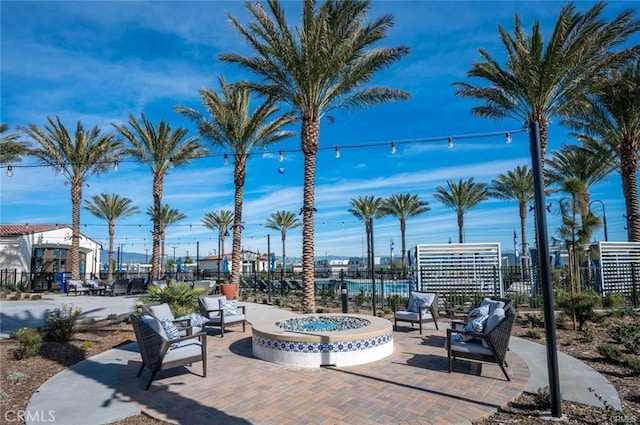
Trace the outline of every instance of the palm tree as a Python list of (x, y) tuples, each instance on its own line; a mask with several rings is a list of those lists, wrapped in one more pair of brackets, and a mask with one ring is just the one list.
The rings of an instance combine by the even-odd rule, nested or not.
[(514, 35), (509, 34), (505, 28), (498, 26), (501, 41), (506, 49), (507, 56), (504, 69), (485, 49), (478, 50), (484, 61), (474, 63), (467, 73), (468, 77), (479, 77), (490, 84), (482, 88), (463, 82), (454, 83), (457, 95), (485, 101), (483, 105), (472, 108), (472, 112), (479, 117), (499, 119), (511, 117), (527, 124), (537, 122), (540, 126), (540, 147), (543, 162), (548, 140), (548, 127), (553, 115), (567, 116), (571, 115), (577, 102), (593, 79), (602, 69), (631, 57), (640, 50), (640, 46), (617, 52), (611, 50), (624, 44), (630, 36), (640, 29), (640, 22), (634, 19), (634, 10), (625, 10), (609, 23), (601, 17), (606, 3), (598, 2), (582, 14), (572, 2), (562, 8), (546, 47), (539, 21), (534, 22), (529, 36), (522, 28), (519, 14), (515, 15)]
[(159, 279), (159, 263), (161, 234), (160, 217), (162, 203), (164, 176), (168, 174), (170, 168), (184, 166), (194, 159), (205, 155), (209, 152), (196, 137), (185, 138), (188, 130), (182, 128), (172, 129), (170, 125), (162, 121), (155, 127), (142, 113), (140, 122), (133, 115), (129, 115), (128, 126), (112, 124), (130, 145), (124, 152), (140, 163), (145, 164), (150, 168), (153, 175), (153, 184), (152, 188), (153, 198), (153, 239), (152, 256), (151, 279)]
[(108, 269), (107, 280), (113, 280), (113, 247), (116, 221), (121, 218), (125, 218), (140, 212), (137, 206), (131, 206), (132, 199), (126, 197), (122, 197), (116, 193), (110, 194), (100, 193), (102, 194), (93, 196), (93, 202), (86, 200), (84, 208), (96, 217), (104, 220), (108, 222), (109, 230)]
[(407, 218), (416, 216), (430, 210), (428, 202), (420, 200), (418, 195), (405, 194), (394, 194), (384, 200), (380, 208), (380, 210), (383, 215), (390, 215), (397, 218), (400, 222), (402, 255), (402, 269), (405, 270), (406, 262), (406, 242), (405, 238), (406, 230), (406, 222)]
[[(518, 166), (505, 174), (499, 174), (495, 180), (493, 180), (489, 189), (491, 196), (499, 199), (516, 201), (518, 204), (521, 232), (521, 249), (523, 258), (527, 258), (527, 242), (526, 221), (528, 213), (528, 204), (534, 200), (534, 192), (533, 173), (531, 169), (526, 166)], [(528, 267), (527, 263), (524, 267)]]
[(0, 126), (0, 164), (8, 164), (22, 161), (20, 157), (28, 152), (28, 143), (19, 140), (19, 133), (14, 133), (4, 134), (9, 130), (9, 126), (3, 122)]
[(201, 220), (205, 227), (218, 232), (218, 275), (220, 275), (220, 270), (221, 262), (224, 256), (224, 240), (227, 235), (228, 237), (228, 230), (234, 221), (234, 213), (230, 210), (221, 210), (217, 211), (206, 213), (203, 219)]
[(319, 145), (320, 119), (333, 109), (354, 109), (394, 100), (407, 99), (409, 94), (401, 90), (369, 85), (376, 72), (388, 67), (408, 54), (410, 48), (403, 46), (389, 48), (372, 46), (385, 38), (387, 32), (393, 25), (393, 16), (387, 15), (365, 24), (371, 5), (371, 1), (332, 0), (319, 3), (315, 0), (303, 1), (302, 24), (294, 28), (285, 18), (284, 10), (278, 0), (267, 0), (269, 14), (260, 3), (246, 3), (246, 8), (256, 20), (245, 27), (234, 16), (229, 19), (257, 55), (252, 57), (231, 53), (220, 55), (222, 61), (238, 64), (260, 78), (258, 82), (247, 83), (247, 86), (259, 93), (274, 97), (292, 107), (301, 121), (301, 149), (304, 155), (303, 204), (301, 210), (303, 218), (303, 244), (302, 261), (304, 289), (303, 304), (306, 311), (315, 311), (314, 250), (315, 174), (317, 153)]
[[(147, 213), (155, 224), (157, 219), (159, 226), (161, 244), (160, 257), (161, 259), (165, 258), (165, 251), (166, 229), (173, 224), (186, 218), (186, 216), (178, 210), (173, 208), (168, 204), (163, 204), (158, 212), (153, 206), (148, 206)], [(164, 262), (160, 260), (160, 275), (164, 275)]]
[(192, 119), (196, 124), (201, 135), (207, 139), (216, 147), (231, 150), (234, 160), (234, 185), (235, 189), (234, 200), (231, 284), (239, 285), (241, 266), (241, 244), (243, 224), (242, 219), (242, 210), (247, 158), (254, 149), (264, 147), (294, 135), (282, 129), (291, 122), (292, 117), (290, 113), (274, 117), (279, 111), (274, 97), (268, 98), (250, 113), (251, 93), (247, 87), (228, 85), (221, 75), (219, 79), (222, 96), (209, 89), (200, 90), (201, 100), (211, 119), (204, 117), (197, 111), (183, 107), (177, 107), (176, 111)]
[(285, 241), (287, 231), (300, 227), (302, 224), (300, 220), (296, 217), (295, 213), (287, 211), (278, 211), (271, 214), (271, 218), (267, 219), (265, 226), (271, 229), (278, 230), (281, 232), (282, 250), (282, 255), (283, 261), (281, 270), (283, 275), (285, 269), (286, 257)]
[(369, 265), (372, 275), (374, 266), (371, 256), (373, 245), (372, 237), (373, 227), (373, 219), (382, 217), (384, 214), (381, 208), (384, 202), (382, 198), (371, 195), (369, 196), (360, 196), (357, 198), (351, 198), (350, 203), (351, 207), (348, 211), (355, 216), (360, 219), (365, 223), (365, 228), (367, 239), (368, 267)]
[(464, 182), (461, 178), (457, 184), (451, 180), (447, 180), (447, 188), (440, 186), (437, 187), (434, 197), (445, 205), (455, 210), (457, 214), (457, 220), (459, 232), (459, 243), (464, 243), (464, 216), (466, 212), (488, 198), (489, 194), (488, 185), (484, 183), (480, 183), (474, 182), (474, 178), (470, 178)]
[(80, 121), (77, 124), (75, 134), (71, 136), (57, 115), (55, 120), (48, 116), (48, 123), (43, 130), (32, 124), (22, 130), (37, 146), (30, 149), (28, 154), (37, 158), (45, 164), (55, 168), (62, 174), (71, 188), (72, 214), (72, 243), (68, 258), (68, 266), (71, 271), (71, 279), (80, 279), (79, 263), (80, 259), (79, 245), (80, 237), (80, 214), (83, 187), (91, 176), (105, 172), (117, 157), (123, 145), (111, 134), (101, 134), (100, 129), (96, 126), (86, 132)]
[(630, 62), (618, 70), (613, 71), (591, 88), (592, 93), (586, 107), (567, 122), (574, 129), (580, 132), (579, 137), (591, 150), (611, 152), (615, 159), (614, 164), (620, 171), (626, 208), (627, 230), (628, 242), (640, 242), (640, 204), (638, 198), (638, 152), (640, 148), (640, 94), (640, 62)]
[(590, 196), (589, 191), (596, 184), (601, 181), (615, 169), (615, 162), (612, 157), (610, 151), (589, 149), (585, 147), (566, 144), (562, 146), (560, 151), (554, 151), (551, 158), (547, 160), (548, 167), (545, 171), (547, 179), (550, 184), (555, 184), (563, 186), (566, 181), (570, 179), (574, 179), (581, 183), (579, 186), (571, 185), (580, 189), (575, 195), (580, 200), (579, 205), (579, 211), (582, 220), (587, 219), (590, 214), (589, 210)]

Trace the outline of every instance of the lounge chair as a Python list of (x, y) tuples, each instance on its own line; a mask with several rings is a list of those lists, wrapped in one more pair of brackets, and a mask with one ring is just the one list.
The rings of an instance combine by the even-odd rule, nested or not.
[(158, 371), (169, 369), (202, 361), (203, 365), (203, 377), (206, 377), (206, 333), (202, 332), (174, 339), (168, 339), (167, 334), (159, 320), (149, 316), (137, 317), (132, 315), (131, 319), (142, 358), (142, 364), (137, 374), (139, 378), (145, 366), (151, 371), (151, 376), (145, 388), (147, 391)]
[(128, 293), (129, 283), (129, 279), (120, 279), (115, 281), (110, 285), (105, 288), (105, 293), (112, 296), (121, 295), (125, 295)]
[(146, 292), (147, 286), (147, 279), (145, 278), (134, 278), (130, 280), (128, 287), (128, 294), (142, 294)]
[(193, 284), (192, 288), (194, 289), (199, 288), (204, 290), (204, 294), (208, 295), (214, 293), (216, 286), (216, 282), (213, 280), (197, 280), (199, 281), (194, 281)]
[(439, 329), (437, 320), (438, 320), (438, 292), (431, 292), (411, 291), (408, 302), (405, 310), (398, 310), (394, 312), (394, 330), (397, 330), (397, 326), (398, 322), (409, 322), (412, 326), (417, 323), (419, 324), (419, 333), (422, 334), (423, 323), (434, 322), (436, 329)]
[(203, 326), (216, 326), (221, 328), (221, 337), (223, 337), (226, 327), (234, 325), (241, 325), (244, 333), (246, 330), (246, 315), (245, 306), (239, 306), (235, 305), (234, 300), (227, 301), (225, 296), (221, 295), (215, 295), (211, 296), (199, 296), (198, 301), (200, 310), (200, 314), (209, 320)]
[(89, 294), (90, 292), (90, 288), (84, 285), (82, 280), (67, 280), (67, 296), (71, 293), (75, 293), (76, 297), (79, 294)]
[(448, 364), (449, 374), (452, 370), (452, 361), (458, 358), (462, 358), (498, 364), (507, 380), (511, 380), (505, 368), (507, 367), (506, 356), (516, 315), (516, 311), (511, 304), (493, 300), (497, 304), (492, 307), (489, 314), (480, 316), (468, 323), (452, 322), (452, 328), (447, 329), (446, 347), (448, 352)]

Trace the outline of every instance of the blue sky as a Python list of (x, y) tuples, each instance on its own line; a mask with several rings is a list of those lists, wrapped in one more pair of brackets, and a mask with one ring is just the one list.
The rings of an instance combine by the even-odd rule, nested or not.
[[(350, 199), (363, 195), (386, 197), (394, 193), (418, 194), (432, 210), (407, 222), (407, 247), (420, 243), (445, 243), (457, 240), (456, 214), (433, 198), (436, 187), (461, 178), (487, 182), (519, 165), (530, 165), (527, 133), (513, 134), (513, 143), (506, 145), (503, 133), (520, 129), (523, 124), (514, 120), (492, 121), (473, 117), (469, 111), (475, 102), (455, 97), (452, 82), (467, 81), (466, 72), (479, 57), (478, 48), (485, 48), (495, 57), (503, 56), (496, 25), (512, 30), (515, 12), (521, 16), (525, 29), (538, 19), (548, 35), (564, 2), (550, 1), (508, 2), (472, 1), (374, 1), (371, 17), (392, 13), (396, 23), (383, 45), (409, 45), (412, 54), (376, 76), (375, 83), (410, 91), (412, 100), (376, 106), (365, 110), (334, 114), (335, 123), (322, 122), (316, 177), (316, 255), (362, 256), (364, 244), (364, 225), (348, 212)], [(112, 123), (123, 124), (131, 113), (138, 117), (143, 112), (155, 123), (162, 119), (197, 134), (191, 123), (172, 111), (177, 104), (200, 108), (198, 90), (203, 87), (217, 88), (217, 78), (221, 73), (230, 82), (252, 77), (234, 66), (220, 62), (217, 55), (224, 52), (250, 53), (228, 21), (229, 12), (246, 24), (249, 18), (240, 1), (148, 2), (59, 2), (1, 1), (1, 121), (12, 127), (45, 124), (47, 116), (59, 115), (69, 130), (80, 120), (86, 128), (97, 125), (108, 133)], [(199, 241), (201, 257), (217, 251), (217, 234), (200, 225), (205, 212), (233, 208), (232, 166), (224, 166), (221, 156), (213, 156), (174, 170), (165, 179), (164, 201), (185, 214), (188, 218), (167, 230), (168, 255), (194, 255)], [(302, 200), (303, 153), (287, 151), (283, 163), (278, 160), (278, 150), (299, 151), (299, 135), (265, 151), (256, 151), (249, 160), (245, 190), (243, 248), (265, 253), (270, 233), (272, 251), (282, 252), (278, 232), (263, 227), (266, 220), (276, 210), (300, 211)], [(38, 167), (18, 168), (35, 162), (27, 157), (9, 178), (0, 172), (1, 223), (71, 223), (70, 189), (53, 169)], [(520, 232), (517, 203), (492, 199), (469, 211), (465, 218), (466, 242), (500, 242), (505, 253), (513, 250), (513, 230)], [(92, 177), (83, 191), (84, 200), (102, 192), (130, 197), (142, 212), (152, 203), (150, 170), (133, 162), (123, 162), (118, 171)], [(622, 190), (617, 172), (595, 187), (591, 196), (606, 204), (609, 240), (626, 240)], [(117, 222), (116, 241), (125, 251), (144, 253), (151, 245), (149, 217), (143, 213)], [(400, 255), (400, 233), (398, 220), (390, 217), (375, 221), (375, 254), (389, 255), (392, 238), (395, 243), (395, 255)], [(82, 210), (82, 232), (106, 245), (107, 224)], [(557, 121), (550, 128), (549, 151), (557, 149), (564, 143), (577, 143)], [(301, 227), (287, 233), (287, 256), (301, 256)], [(611, 18), (630, 6), (632, 2), (611, 2), (604, 11)], [(559, 221), (556, 197), (549, 201), (556, 204), (548, 218), (549, 234), (554, 235)], [(301, 5), (294, 1), (285, 3), (289, 22), (297, 22)], [(410, 143), (419, 140), (454, 137), (454, 149), (449, 149), (446, 141)], [(496, 132), (496, 136), (462, 140), (455, 136)], [(533, 215), (528, 218), (528, 240), (533, 243)], [(578, 9), (586, 10), (593, 2), (577, 2)], [(336, 160), (334, 146), (342, 146), (340, 158)], [(391, 142), (397, 142), (397, 154), (391, 155)], [(378, 144), (382, 146), (351, 148), (345, 146)], [(602, 228), (594, 236), (603, 240)], [(232, 248), (227, 237), (225, 252)]]

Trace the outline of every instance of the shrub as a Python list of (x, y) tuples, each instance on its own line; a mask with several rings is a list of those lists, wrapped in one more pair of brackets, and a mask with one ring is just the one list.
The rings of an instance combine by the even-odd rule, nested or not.
[(624, 361), (624, 365), (628, 368), (636, 375), (640, 375), (640, 360), (639, 358), (627, 357)]
[(536, 329), (528, 329), (526, 333), (525, 334), (526, 337), (533, 339), (542, 339), (543, 337), (543, 333), (540, 331)]
[(610, 331), (610, 335), (612, 339), (619, 343), (624, 344), (635, 339), (635, 338), (639, 336), (640, 326), (635, 323), (627, 323), (629, 324), (624, 324), (613, 327)]
[(12, 301), (17, 301), (21, 299), (21, 295), (18, 293), (19, 294), (14, 294), (9, 296), (8, 299)]
[(537, 406), (540, 407), (546, 407), (550, 406), (551, 397), (550, 394), (550, 390), (548, 386), (543, 388), (538, 388), (537, 392), (534, 395), (534, 400)]
[(95, 318), (87, 318), (83, 320), (82, 319), (82, 324), (87, 325), (91, 325), (95, 323), (96, 322)]
[(527, 314), (526, 313), (524, 320), (524, 322), (529, 329), (537, 328), (540, 327), (544, 327), (544, 321), (539, 315)]
[(584, 329), (583, 332), (583, 336), (582, 338), (584, 343), (590, 343), (594, 341), (595, 337), (594, 332), (590, 329)]
[(388, 306), (394, 311), (399, 307), (407, 304), (408, 298), (403, 296), (399, 294), (393, 294), (386, 297), (386, 301)]
[(112, 313), (107, 316), (107, 319), (113, 321), (119, 319), (119, 317), (116, 313)]
[(43, 339), (42, 335), (38, 329), (23, 327), (10, 336), (17, 341), (17, 347), (13, 349), (13, 355), (15, 359), (20, 360), (27, 356), (32, 356), (38, 353), (43, 344)]
[(72, 335), (79, 316), (81, 312), (81, 308), (73, 308), (73, 306), (69, 306), (63, 305), (63, 306), (55, 309), (46, 319), (42, 328), (42, 332), (45, 340), (56, 341), (68, 341)]
[(597, 350), (599, 354), (607, 359), (617, 361), (621, 360), (623, 355), (621, 350), (614, 346), (606, 344), (597, 346)]
[(626, 299), (624, 295), (619, 293), (607, 293), (603, 300), (603, 306), (606, 308), (620, 308), (626, 306)]
[(198, 310), (198, 296), (204, 293), (204, 289), (200, 288), (192, 288), (185, 282), (174, 282), (169, 286), (161, 287), (153, 285), (149, 285), (149, 295), (140, 299), (142, 303), (149, 305), (167, 303), (170, 307), (175, 317), (180, 317), (194, 312)]
[(594, 307), (600, 304), (600, 298), (598, 294), (592, 291), (586, 291), (578, 294), (572, 295), (564, 291), (558, 291), (558, 306), (562, 308), (567, 315), (571, 316), (575, 315), (576, 319), (578, 322), (578, 330), (582, 330), (584, 325), (588, 320), (592, 320), (595, 316)]
[(640, 335), (636, 335), (633, 339), (626, 342), (624, 344), (625, 349), (629, 352), (636, 355), (640, 354)]
[(90, 341), (86, 341), (82, 343), (81, 348), (86, 349), (88, 349), (92, 347), (93, 345), (94, 344)]
[(556, 327), (559, 328), (564, 328), (564, 327), (567, 323), (569, 321), (569, 317), (565, 314), (563, 313), (561, 314), (560, 314), (555, 317)]
[(28, 377), (28, 375), (22, 372), (16, 371), (12, 372), (7, 375), (8, 380), (13, 383), (18, 382), (25, 381)]
[(32, 294), (31, 296), (31, 300), (38, 300), (42, 299), (42, 295), (40, 294)]

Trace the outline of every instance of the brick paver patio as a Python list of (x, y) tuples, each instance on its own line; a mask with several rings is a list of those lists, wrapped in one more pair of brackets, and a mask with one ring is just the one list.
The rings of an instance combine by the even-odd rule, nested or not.
[(510, 351), (507, 358), (512, 382), (507, 382), (497, 365), (458, 360), (454, 361), (454, 373), (448, 374), (446, 352), (443, 348), (446, 330), (427, 329), (423, 336), (406, 328), (394, 333), (395, 349), (391, 356), (370, 364), (350, 367), (309, 369), (277, 365), (254, 358), (251, 352), (251, 329), (249, 325), (246, 334), (235, 328), (221, 338), (213, 330), (208, 337), (208, 376), (202, 379), (202, 364), (194, 364), (190, 373), (183, 368), (160, 372), (148, 391), (143, 390), (150, 373), (146, 369), (140, 379), (135, 377), (140, 361), (131, 362), (118, 377), (118, 390), (149, 415), (168, 422), (186, 424), (462, 424), (488, 416), (521, 394), (529, 378), (528, 368), (520, 358)]

